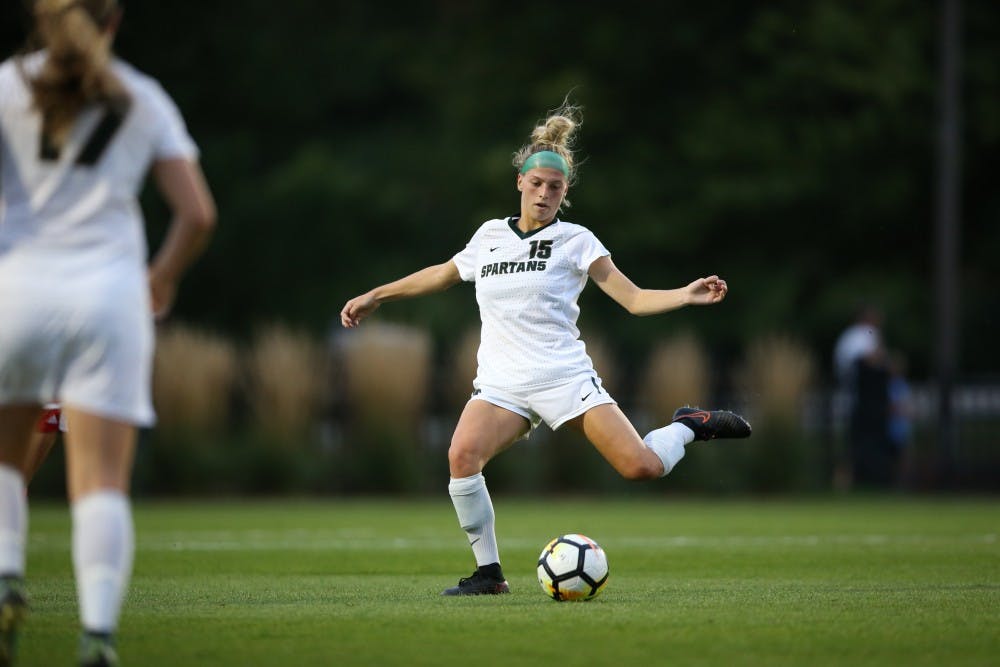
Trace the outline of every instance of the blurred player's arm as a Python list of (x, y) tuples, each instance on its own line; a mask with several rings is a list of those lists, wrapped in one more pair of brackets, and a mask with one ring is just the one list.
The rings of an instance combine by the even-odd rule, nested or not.
[(341, 311), (341, 320), (344, 327), (351, 328), (356, 327), (362, 320), (373, 312), (384, 302), (415, 297), (442, 291), (458, 283), (461, 279), (457, 265), (450, 260), (444, 263), (428, 267), (393, 282), (375, 288), (348, 301)]
[(601, 289), (630, 313), (641, 316), (668, 312), (689, 305), (709, 305), (723, 300), (729, 290), (725, 281), (714, 275), (697, 279), (684, 287), (665, 290), (644, 289), (637, 286), (615, 266), (609, 256), (603, 256), (592, 263), (589, 269), (589, 276)]
[(173, 215), (166, 237), (150, 264), (149, 279), (154, 314), (158, 317), (166, 316), (172, 306), (180, 278), (189, 265), (202, 253), (214, 230), (217, 215), (214, 201), (199, 164), (183, 158), (160, 160), (153, 164), (152, 173), (157, 186)]

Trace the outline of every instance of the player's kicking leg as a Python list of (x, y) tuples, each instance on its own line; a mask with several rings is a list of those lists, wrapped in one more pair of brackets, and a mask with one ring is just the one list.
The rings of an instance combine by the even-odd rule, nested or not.
[(627, 480), (645, 480), (668, 475), (685, 455), (685, 447), (693, 441), (717, 438), (744, 438), (750, 435), (750, 425), (741, 417), (729, 411), (708, 411), (685, 407), (676, 411), (672, 423), (650, 432), (641, 438), (616, 404), (602, 404), (565, 423), (579, 429), (612, 466)]

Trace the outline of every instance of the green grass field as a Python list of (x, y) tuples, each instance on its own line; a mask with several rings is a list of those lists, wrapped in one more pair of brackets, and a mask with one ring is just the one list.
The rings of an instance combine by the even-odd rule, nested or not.
[[(495, 498), (502, 557), (513, 594), (486, 598), (441, 598), (438, 592), (473, 570), (471, 555), (446, 497), (440, 500), (189, 503), (138, 503), (136, 507), (137, 550), (134, 576), (120, 631), (119, 650), (125, 666), (299, 665), (574, 665), (1000, 665), (1000, 502), (993, 500), (836, 499), (813, 501), (563, 500)], [(74, 660), (78, 617), (70, 563), (68, 511), (62, 506), (32, 507), (28, 573), (33, 612), (21, 638), (20, 665), (68, 665)], [(556, 603), (543, 596), (533, 573), (537, 555), (548, 539), (564, 532), (582, 532), (601, 542), (608, 555), (612, 576), (601, 597), (586, 603)]]

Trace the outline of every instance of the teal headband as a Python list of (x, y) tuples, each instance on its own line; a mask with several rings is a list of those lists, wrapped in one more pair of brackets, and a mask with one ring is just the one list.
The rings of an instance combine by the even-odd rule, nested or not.
[(569, 170), (566, 160), (562, 156), (555, 152), (548, 150), (544, 150), (533, 154), (526, 159), (520, 170), (521, 175), (525, 173), (531, 169), (536, 168), (546, 168), (555, 169), (561, 171), (565, 177), (569, 177)]

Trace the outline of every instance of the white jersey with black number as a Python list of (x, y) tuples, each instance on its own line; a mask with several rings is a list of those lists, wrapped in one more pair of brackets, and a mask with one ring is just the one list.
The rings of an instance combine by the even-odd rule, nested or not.
[(562, 381), (593, 368), (576, 324), (580, 312), (577, 300), (587, 281), (589, 268), (594, 260), (610, 254), (592, 232), (582, 226), (557, 219), (544, 227), (524, 234), (517, 226), (518, 217), (488, 220), (475, 233), (466, 248), (453, 257), (462, 279), (475, 283), (482, 325), (476, 384), (509, 389), (537, 387)]
[(36, 74), (44, 62), (45, 52), (37, 52), (17, 61), (0, 62), (0, 405), (57, 401), (91, 413), (145, 426), (155, 421), (149, 387), (154, 339), (146, 266), (147, 251), (143, 218), (136, 198), (153, 161), (169, 159), (195, 159), (198, 154), (176, 107), (157, 82), (118, 59), (109, 65), (128, 93), (128, 104), (115, 107), (96, 104), (82, 110), (60, 147), (47, 134), (25, 78)]

